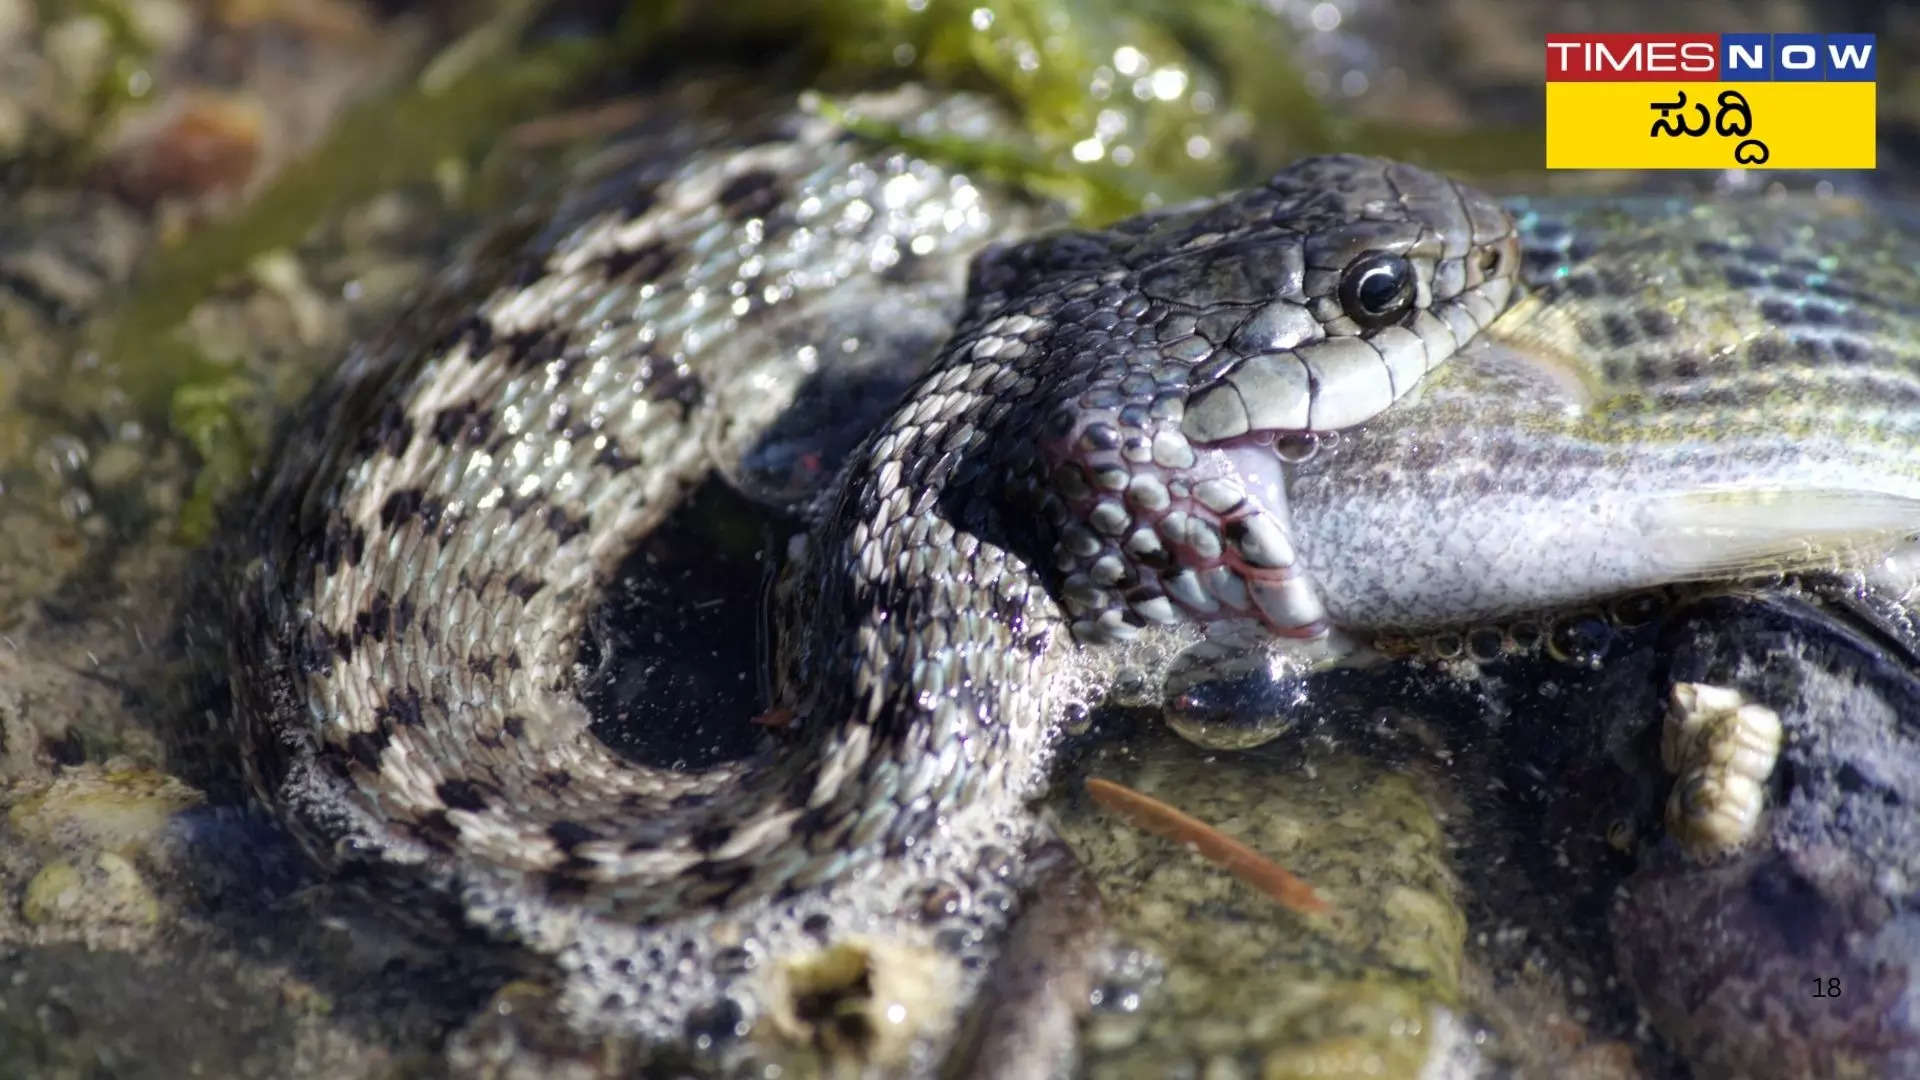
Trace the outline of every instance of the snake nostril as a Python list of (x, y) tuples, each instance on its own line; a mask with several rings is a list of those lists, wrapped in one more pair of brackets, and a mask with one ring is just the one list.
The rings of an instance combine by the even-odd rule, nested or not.
[(1482, 252), (1479, 258), (1479, 265), (1484, 274), (1489, 277), (1496, 275), (1501, 268), (1502, 260), (1502, 254), (1499, 248), (1488, 248)]

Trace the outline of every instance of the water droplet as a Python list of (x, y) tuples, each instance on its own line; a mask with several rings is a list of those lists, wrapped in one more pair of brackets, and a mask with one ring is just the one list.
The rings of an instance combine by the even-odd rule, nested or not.
[(1184, 650), (1170, 665), (1163, 693), (1162, 710), (1167, 724), (1184, 739), (1209, 750), (1241, 750), (1265, 744), (1290, 729), (1306, 699), (1304, 678), (1261, 648), (1239, 649), (1208, 642)]

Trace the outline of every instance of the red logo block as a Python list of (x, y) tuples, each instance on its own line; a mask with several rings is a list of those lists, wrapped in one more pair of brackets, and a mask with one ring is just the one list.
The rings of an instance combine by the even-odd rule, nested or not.
[(1717, 81), (1720, 74), (1719, 33), (1666, 34), (1553, 34), (1546, 37), (1546, 80), (1558, 82)]

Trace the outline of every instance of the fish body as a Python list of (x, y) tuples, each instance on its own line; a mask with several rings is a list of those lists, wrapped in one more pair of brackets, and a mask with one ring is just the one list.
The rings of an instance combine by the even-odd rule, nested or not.
[(1564, 607), (1659, 584), (1791, 569), (1862, 567), (1920, 528), (1920, 236), (1901, 217), (1853, 200), (1806, 197), (1703, 202), (1654, 198), (1510, 203), (1521, 235), (1524, 295), (1481, 339), (1423, 382), (1417, 393), (1284, 473), (1293, 539), (1334, 624), (1351, 629), (1430, 626)]

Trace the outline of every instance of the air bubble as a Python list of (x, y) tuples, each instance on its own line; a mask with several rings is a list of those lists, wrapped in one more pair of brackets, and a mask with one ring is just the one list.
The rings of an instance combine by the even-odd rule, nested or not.
[(1519, 621), (1509, 627), (1508, 633), (1515, 649), (1522, 651), (1531, 651), (1540, 645), (1543, 635), (1542, 628), (1536, 623), (1529, 621)]
[(1274, 450), (1282, 461), (1293, 464), (1303, 463), (1311, 459), (1319, 452), (1322, 442), (1321, 437), (1309, 432), (1286, 432), (1277, 436), (1274, 441)]
[(952, 955), (962, 955), (973, 941), (973, 932), (965, 928), (955, 927), (942, 930), (935, 934), (933, 940), (934, 947), (940, 951)]
[(1468, 633), (1466, 640), (1466, 648), (1469, 658), (1480, 663), (1490, 663), (1501, 658), (1505, 650), (1505, 638), (1497, 627), (1479, 627)]
[(988, 846), (980, 850), (978, 864), (981, 871), (995, 878), (1005, 879), (1011, 876), (1014, 868), (1014, 861), (1006, 851), (996, 846)]
[(966, 895), (957, 887), (951, 884), (930, 885), (920, 903), (921, 917), (928, 920), (935, 920), (953, 917), (962, 913), (966, 905)]
[(1131, 1014), (1137, 1012), (1142, 1004), (1142, 995), (1136, 987), (1109, 983), (1095, 988), (1089, 995), (1089, 1004), (1094, 1010), (1108, 1013)]
[(1666, 606), (1666, 598), (1659, 592), (1641, 592), (1618, 598), (1609, 607), (1609, 613), (1617, 624), (1624, 627), (1638, 627), (1651, 622), (1663, 612)]
[(1585, 612), (1556, 621), (1548, 635), (1548, 652), (1556, 659), (1572, 665), (1596, 669), (1600, 666), (1611, 643), (1612, 632), (1606, 620), (1597, 613)]
[(737, 946), (722, 948), (714, 954), (711, 960), (711, 967), (715, 974), (723, 976), (736, 976), (743, 975), (753, 970), (757, 965), (756, 957), (747, 949)]
[(700, 1052), (709, 1052), (722, 1044), (743, 1036), (747, 1029), (744, 1012), (739, 1003), (730, 998), (723, 997), (710, 1005), (693, 1011), (689, 1014), (686, 1025), (686, 1034), (689, 1042)]

